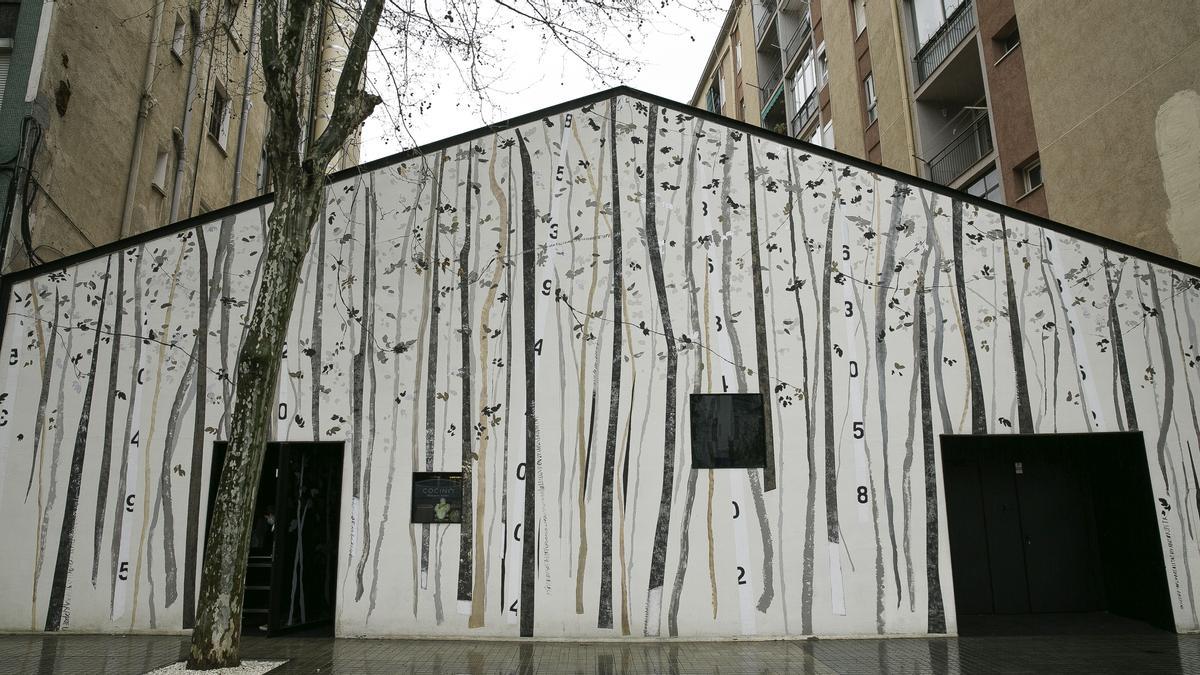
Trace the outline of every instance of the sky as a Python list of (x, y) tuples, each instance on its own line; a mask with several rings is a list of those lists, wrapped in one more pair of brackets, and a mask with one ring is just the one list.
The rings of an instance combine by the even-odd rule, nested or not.
[[(617, 78), (602, 81), (562, 48), (543, 47), (535, 30), (514, 28), (500, 39), (504, 52), (498, 60), (504, 70), (489, 89), (490, 103), (483, 107), (459, 103), (468, 100), (453, 63), (447, 63), (425, 87), (435, 90), (425, 98), (427, 105), (400, 133), (395, 132), (396, 106), (387, 104), (388, 92), (382, 91), (386, 104), (366, 122), (360, 161), (367, 161), (441, 139), (622, 84), (685, 103), (689, 102), (724, 18), (724, 6), (701, 15), (668, 8), (666, 18), (632, 39), (641, 46), (636, 51), (641, 68), (628, 68)], [(386, 69), (392, 60), (375, 54), (369, 66), (369, 77), (376, 82), (387, 81)]]

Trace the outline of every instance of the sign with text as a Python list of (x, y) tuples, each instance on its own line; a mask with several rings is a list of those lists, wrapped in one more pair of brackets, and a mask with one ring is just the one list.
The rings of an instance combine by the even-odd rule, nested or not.
[(463, 485), (461, 472), (418, 472), (413, 474), (413, 483), (411, 523), (432, 523), (455, 524), (462, 522), (462, 493)]

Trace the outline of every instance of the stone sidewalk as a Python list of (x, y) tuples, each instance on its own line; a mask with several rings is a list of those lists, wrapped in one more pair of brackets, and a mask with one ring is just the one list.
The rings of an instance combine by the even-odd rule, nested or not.
[[(411, 674), (564, 673), (632, 674), (649, 673), (720, 673), (725, 674), (826, 673), (1161, 673), (1200, 672), (1200, 635), (1150, 634), (1116, 635), (1062, 635), (1039, 637), (1004, 637), (849, 639), (791, 641), (598, 643), (300, 638), (244, 638), (243, 658), (286, 661), (271, 673), (407, 673)], [(39, 635), (0, 635), (0, 673), (144, 673), (181, 660), (188, 638), (175, 636)]]

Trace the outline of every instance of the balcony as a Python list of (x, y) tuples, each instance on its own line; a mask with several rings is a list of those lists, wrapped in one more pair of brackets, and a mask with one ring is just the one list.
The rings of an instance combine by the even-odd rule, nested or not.
[(806, 126), (816, 115), (818, 108), (818, 93), (813, 91), (806, 100), (798, 105), (796, 113), (792, 116), (791, 127), (793, 137), (802, 139), (802, 133)]
[(785, 45), (783, 52), (784, 57), (782, 61), (790, 67), (796, 57), (803, 51), (803, 47), (808, 44), (812, 29), (809, 17), (806, 15), (802, 17), (800, 22)]
[(775, 61), (760, 62), (760, 82), (762, 83), (761, 92), (764, 103), (764, 110), (768, 107), (782, 80), (783, 76), (782, 64), (776, 59)]
[(988, 113), (982, 112), (960, 132), (953, 137), (928, 163), (931, 180), (940, 184), (949, 185), (994, 150), (991, 134)]
[(975, 27), (975, 15), (972, 1), (962, 3), (947, 19), (945, 23), (921, 46), (914, 58), (915, 64), (915, 72), (918, 87), (926, 81)]
[(775, 0), (770, 0), (755, 8), (761, 10), (757, 17), (755, 34), (756, 40), (756, 44), (760, 44), (772, 23), (772, 19), (775, 17), (777, 5)]

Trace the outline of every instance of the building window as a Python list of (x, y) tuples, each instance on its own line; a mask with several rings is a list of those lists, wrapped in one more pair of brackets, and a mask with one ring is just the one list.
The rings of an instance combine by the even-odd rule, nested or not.
[(826, 122), (822, 130), (822, 140), (821, 145), (828, 149), (834, 149), (835, 147), (832, 120)]
[(0, 39), (5, 39), (10, 40), (15, 37), (17, 22), (21, 6), (20, 0), (0, 0)]
[(765, 466), (765, 424), (763, 394), (690, 394), (690, 412), (692, 440), (692, 468), (701, 469), (746, 468), (761, 468)]
[(185, 19), (180, 15), (176, 15), (171, 46), (171, 52), (174, 57), (182, 63), (183, 54), (185, 45), (186, 25)]
[(818, 49), (818, 53), (816, 63), (816, 67), (819, 84), (823, 87), (829, 80), (829, 75), (827, 54), (823, 43)]
[(877, 118), (877, 99), (872, 74), (869, 72), (864, 80), (864, 91), (866, 107), (867, 125), (874, 123)]
[(152, 186), (165, 195), (166, 189), (166, 183), (169, 158), (169, 152), (165, 149), (160, 149), (157, 154), (152, 182)]
[(719, 98), (719, 108), (718, 112), (723, 112), (723, 107), (724, 103), (727, 99), (726, 92), (726, 82), (724, 76), (724, 59), (722, 59), (717, 77)]
[(954, 13), (966, 0), (910, 0), (908, 4), (910, 9), (915, 37), (918, 48), (925, 45), (941, 28)]
[(742, 48), (742, 44), (739, 36), (736, 33), (734, 36), (735, 52), (734, 52), (736, 72), (741, 73), (743, 65)]
[(867, 23), (866, 8), (866, 0), (851, 0), (853, 7), (853, 12), (856, 32), (856, 36), (860, 35), (865, 31)]
[(1001, 195), (999, 179), (999, 174), (994, 164), (981, 176), (974, 182), (968, 185), (965, 189), (967, 193), (980, 198), (997, 203), (1003, 203)]
[(208, 129), (209, 136), (215, 141), (222, 150), (226, 149), (231, 110), (230, 99), (223, 86), (218, 83), (214, 86), (213, 101)]
[(1039, 160), (1036, 159), (1029, 163), (1021, 170), (1025, 192), (1030, 192), (1043, 185), (1042, 168)]
[(997, 63), (1002, 60), (1016, 49), (1020, 44), (1020, 34), (1014, 18), (1005, 28), (998, 32), (993, 39), (995, 46), (996, 52), (1000, 54)]

